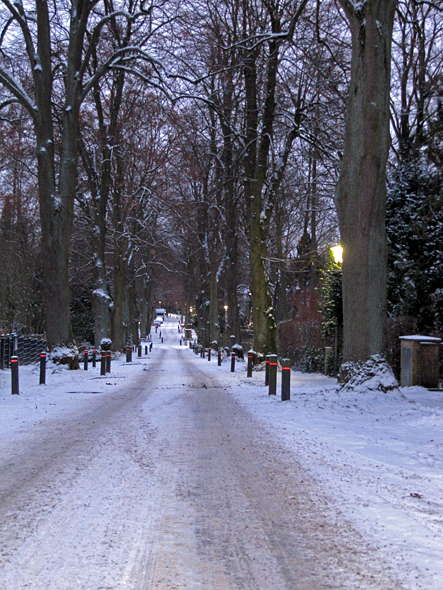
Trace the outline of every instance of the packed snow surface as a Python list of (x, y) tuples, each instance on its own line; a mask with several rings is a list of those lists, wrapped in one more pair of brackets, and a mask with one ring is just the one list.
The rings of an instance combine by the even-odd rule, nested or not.
[[(262, 371), (254, 371), (251, 379), (246, 377), (246, 363), (238, 360), (233, 374), (229, 357), (218, 367), (216, 354), (210, 362), (195, 355), (188, 347), (180, 345), (176, 318), (167, 318), (162, 328), (163, 344), (158, 334), (152, 334), (154, 346), (151, 353), (127, 363), (122, 356), (113, 360), (111, 374), (100, 377), (99, 362), (96, 369), (72, 371), (48, 362), (46, 385), (38, 385), (39, 366), (20, 367), (20, 395), (11, 395), (10, 372), (0, 371), (0, 466), (3, 482), (13, 471), (19, 479), (21, 464), (46, 452), (48, 464), (57, 454), (56, 449), (42, 451), (38, 443), (49, 432), (64, 429), (62, 425), (74, 416), (87, 416), (67, 443), (63, 462), (53, 462), (54, 476), (63, 472), (63, 484), (40, 485), (39, 473), (32, 474), (41, 498), (37, 506), (31, 492), (24, 493), (19, 510), (9, 508), (9, 495), (0, 506), (2, 545), (0, 552), (0, 590), (25, 589), (111, 589), (201, 587), (190, 578), (181, 586), (155, 585), (149, 568), (135, 580), (132, 565), (139, 561), (160, 563), (156, 550), (158, 525), (173, 474), (163, 475), (155, 472), (156, 455), (150, 455), (149, 432), (155, 433), (172, 419), (171, 406), (177, 398), (168, 390), (184, 386), (185, 382), (169, 387), (165, 379), (174, 377), (174, 365), (163, 368), (156, 391), (138, 406), (126, 404), (121, 392), (131, 394), (147, 375), (156, 373), (156, 361), (163, 352), (183, 359), (210, 384), (212, 380), (224, 383), (220, 395), (229, 395), (243, 412), (257, 419), (277, 445), (301, 465), (321, 489), (324, 496), (382, 558), (405, 589), (442, 590), (443, 581), (443, 392), (432, 392), (420, 387), (402, 388), (386, 393), (376, 391), (340, 392), (334, 378), (291, 372), (291, 401), (280, 401), (280, 373), (276, 396), (269, 396)], [(107, 412), (121, 404), (121, 417), (111, 429), (99, 433), (100, 446), (92, 458), (88, 455), (87, 436)], [(161, 535), (170, 543), (171, 559), (178, 542), (173, 529), (163, 526)], [(137, 505), (137, 518), (130, 509), (148, 489), (149, 500)], [(58, 517), (51, 525), (46, 520), (49, 513)], [(181, 516), (183, 531), (188, 529), (185, 515)], [(50, 571), (61, 571), (59, 578), (49, 576)], [(34, 579), (33, 571), (42, 572), (46, 566), (47, 571)], [(82, 456), (89, 466), (81, 471)], [(140, 467), (145, 464), (151, 469), (143, 473)], [(171, 437), (175, 428), (171, 421)], [(86, 536), (90, 545), (82, 543)]]

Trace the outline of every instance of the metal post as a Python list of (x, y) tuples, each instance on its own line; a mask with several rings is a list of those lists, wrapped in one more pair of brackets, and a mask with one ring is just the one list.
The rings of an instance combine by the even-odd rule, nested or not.
[(235, 356), (236, 358), (235, 352), (232, 352), (231, 355), (231, 372), (235, 372)]
[(10, 360), (11, 372), (11, 383), (12, 395), (16, 394), (17, 396), (19, 393), (19, 376), (18, 361), (18, 357), (16, 356), (12, 356)]
[(131, 362), (132, 360), (132, 348), (128, 346), (126, 348), (126, 362)]
[(106, 353), (105, 351), (101, 351), (101, 369), (100, 374), (101, 376), (105, 376), (106, 374)]
[(151, 352), (153, 347), (153, 343), (151, 341), (150, 343), (150, 352)]
[(84, 351), (84, 370), (87, 371), (88, 369), (88, 351)]
[(249, 350), (248, 353), (248, 360), (247, 373), (247, 377), (252, 377), (252, 367), (253, 369), (254, 356), (255, 354), (253, 350)]
[(218, 350), (218, 366), (221, 366), (221, 350)]
[(208, 348), (208, 361), (211, 361), (211, 348)]
[(149, 346), (145, 345), (145, 355), (149, 354), (148, 353), (148, 347)]
[(142, 346), (140, 345), (138, 345), (138, 357), (139, 359), (142, 355)]
[(46, 353), (41, 353), (40, 356), (40, 379), (39, 384), (45, 384), (46, 380)]
[(277, 354), (269, 355), (269, 395), (276, 395), (277, 373), (277, 356)]
[(106, 372), (110, 373), (111, 371), (111, 351), (107, 351), (106, 356)]
[(96, 358), (97, 354), (96, 350), (93, 350), (92, 353), (92, 367), (95, 368), (96, 368)]
[(265, 372), (265, 386), (269, 386), (269, 356), (271, 355), (266, 355)]
[(290, 374), (291, 370), (290, 365), (290, 359), (282, 359), (282, 382), (281, 397), (282, 401), (286, 401), (290, 400)]

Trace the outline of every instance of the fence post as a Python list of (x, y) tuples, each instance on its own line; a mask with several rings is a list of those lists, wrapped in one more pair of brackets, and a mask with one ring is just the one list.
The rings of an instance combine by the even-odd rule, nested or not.
[(235, 359), (236, 357), (235, 352), (232, 352), (231, 355), (231, 372), (235, 372)]
[(46, 380), (46, 353), (41, 353), (40, 356), (40, 377), (39, 384), (45, 384)]
[(276, 395), (277, 370), (277, 354), (273, 354), (269, 356), (269, 395)]
[(252, 377), (252, 371), (254, 359), (255, 352), (253, 350), (249, 350), (248, 353), (248, 360), (247, 373), (247, 377)]
[(17, 396), (19, 393), (19, 372), (18, 365), (19, 365), (17, 356), (12, 356), (10, 360), (11, 372), (11, 385), (12, 395), (16, 394)]
[(290, 363), (290, 359), (282, 359), (282, 382), (281, 397), (282, 401), (286, 401), (290, 400), (290, 370), (291, 372)]
[(89, 354), (88, 356), (88, 351), (84, 351), (84, 370), (87, 371), (88, 369), (88, 360)]

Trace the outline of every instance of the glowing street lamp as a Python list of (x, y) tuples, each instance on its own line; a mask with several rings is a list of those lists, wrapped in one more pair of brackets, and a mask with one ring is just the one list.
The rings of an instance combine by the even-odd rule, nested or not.
[(341, 245), (337, 245), (331, 249), (334, 259), (336, 263), (342, 263), (343, 261), (343, 249)]

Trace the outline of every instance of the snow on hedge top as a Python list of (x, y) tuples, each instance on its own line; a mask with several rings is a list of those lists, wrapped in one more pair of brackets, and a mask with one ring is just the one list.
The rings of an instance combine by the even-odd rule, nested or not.
[(419, 335), (410, 335), (406, 336), (400, 336), (399, 339), (402, 340), (411, 340), (415, 341), (432, 342), (441, 342), (441, 339), (436, 337), (423, 336)]

